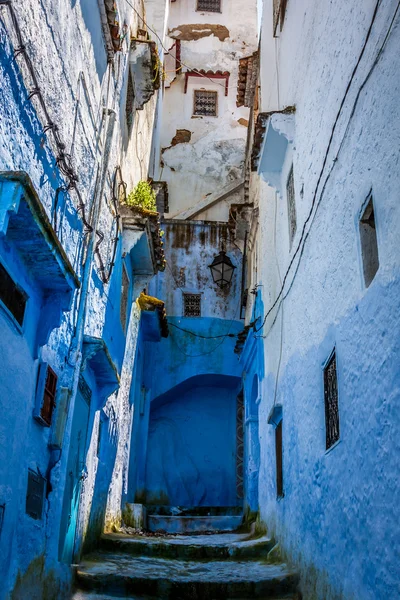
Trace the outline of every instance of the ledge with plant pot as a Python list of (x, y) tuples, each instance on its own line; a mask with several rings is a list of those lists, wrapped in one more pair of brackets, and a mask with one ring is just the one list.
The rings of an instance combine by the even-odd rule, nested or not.
[(160, 214), (155, 210), (155, 194), (148, 182), (141, 181), (127, 197), (126, 203), (120, 205), (120, 212), (123, 230), (123, 256), (129, 255), (133, 276), (151, 277), (159, 271), (164, 271), (166, 264), (162, 240), (163, 232), (160, 227)]

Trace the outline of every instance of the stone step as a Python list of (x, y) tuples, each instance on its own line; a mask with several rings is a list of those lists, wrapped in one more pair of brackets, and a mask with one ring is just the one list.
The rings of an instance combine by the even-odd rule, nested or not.
[(161, 531), (170, 534), (190, 534), (211, 531), (217, 532), (220, 531), (234, 531), (242, 524), (242, 515), (196, 516), (176, 516), (154, 515), (148, 515), (147, 525), (150, 532), (157, 532)]
[(120, 552), (133, 555), (192, 560), (203, 559), (253, 559), (267, 557), (268, 552), (273, 548), (275, 541), (265, 536), (255, 539), (249, 539), (249, 534), (233, 534), (229, 533), (191, 536), (176, 536), (160, 537), (141, 535), (132, 536), (121, 533), (119, 534), (104, 534), (101, 541), (102, 548), (114, 552)]
[(73, 595), (71, 600), (158, 600), (157, 598), (148, 596), (140, 596), (136, 595), (127, 597), (128, 596), (119, 596), (105, 595), (104, 593), (100, 593), (77, 590)]
[[(136, 595), (127, 597), (128, 596), (114, 596), (106, 595), (103, 593), (98, 594), (94, 592), (81, 591), (77, 590), (73, 595), (71, 600), (161, 600), (158, 598), (147, 596), (140, 596)], [(299, 600), (298, 594), (292, 594), (288, 596), (280, 596), (279, 598), (275, 598), (272, 600)], [(268, 600), (267, 596), (259, 599), (260, 600)], [(233, 600), (248, 600), (241, 598), (237, 598)], [(225, 600), (232, 600), (234, 599), (228, 598)]]
[[(94, 592), (81, 591), (77, 590), (73, 595), (71, 600), (160, 600), (160, 598), (145, 596), (131, 595), (133, 596), (116, 596), (106, 595), (103, 593), (98, 594)], [(278, 598), (273, 598), (273, 600), (299, 600), (298, 594), (292, 594), (288, 596), (281, 596)], [(248, 600), (241, 598), (231, 599), (230, 597), (225, 600)], [(267, 596), (259, 599), (260, 600), (268, 600)]]
[(212, 600), (232, 598), (280, 598), (286, 594), (292, 594), (297, 591), (298, 575), (283, 565), (272, 565), (256, 561), (189, 561), (173, 560), (149, 557), (135, 557), (129, 554), (98, 552), (87, 557), (79, 567), (77, 573), (77, 584), (80, 589), (104, 592), (117, 595), (142, 594), (164, 599)]

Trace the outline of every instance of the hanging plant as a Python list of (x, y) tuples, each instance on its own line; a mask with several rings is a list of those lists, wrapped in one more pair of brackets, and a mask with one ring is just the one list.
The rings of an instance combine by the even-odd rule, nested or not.
[(127, 205), (133, 207), (138, 207), (145, 210), (152, 211), (156, 211), (156, 194), (149, 183), (143, 180), (138, 182), (138, 183), (132, 191), (127, 197), (126, 202)]

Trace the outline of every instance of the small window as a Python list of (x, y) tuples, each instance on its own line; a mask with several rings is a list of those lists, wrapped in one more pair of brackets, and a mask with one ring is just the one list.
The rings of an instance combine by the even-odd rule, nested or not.
[(209, 116), (217, 116), (217, 91), (195, 90), (194, 93), (194, 115)]
[(55, 405), (56, 390), (57, 384), (57, 376), (53, 370), (48, 366), (47, 369), (47, 374), (41, 411), (41, 416), (45, 423), (50, 426)]
[(36, 420), (43, 426), (50, 427), (55, 406), (56, 406), (57, 380), (57, 376), (51, 367), (46, 362), (40, 362), (39, 366), (36, 390), (36, 394), (35, 405), (33, 415)]
[(198, 11), (211, 12), (221, 12), (221, 0), (197, 0), (197, 6), (196, 10)]
[(276, 37), (277, 35), (278, 25), (280, 26), (279, 28), (282, 32), (285, 16), (286, 10), (287, 0), (273, 0), (273, 36)]
[(289, 232), (289, 236), (290, 248), (292, 245), (293, 239), (296, 232), (297, 226), (296, 210), (295, 197), (294, 178), (293, 165), (292, 165), (287, 181), (286, 187), (288, 208)]
[(131, 133), (133, 128), (135, 112), (134, 107), (135, 103), (135, 99), (133, 79), (130, 68), (128, 68), (128, 77), (126, 97), (125, 111), (126, 121), (129, 137)]
[(27, 299), (27, 295), (20, 289), (10, 276), (1, 263), (0, 266), (0, 299), (15, 318), (18, 324), (22, 326), (24, 317)]
[(360, 219), (359, 226), (361, 245), (364, 279), (366, 287), (368, 287), (374, 278), (378, 270), (379, 266), (378, 246), (377, 241), (375, 221), (374, 208), (372, 196), (370, 196), (368, 203)]
[(183, 294), (184, 312), (184, 316), (189, 317), (201, 317), (201, 294), (189, 294), (185, 293)]
[(336, 364), (336, 353), (334, 351), (324, 368), (324, 385), (325, 407), (326, 435), (326, 448), (327, 450), (333, 446), (339, 439), (339, 418), (338, 395), (337, 373)]
[(120, 311), (120, 319), (122, 328), (125, 333), (126, 330), (127, 321), (128, 315), (128, 310), (129, 288), (130, 282), (127, 274), (125, 266), (123, 264), (122, 271), (122, 284), (121, 288)]
[(28, 469), (28, 482), (26, 500), (26, 513), (34, 519), (38, 520), (42, 519), (45, 495), (46, 481), (40, 474)]
[(280, 498), (284, 496), (283, 487), (283, 455), (282, 432), (282, 418), (279, 423), (275, 429), (275, 440), (276, 462), (276, 483), (277, 497)]
[(99, 419), (98, 436), (97, 443), (97, 447), (96, 454), (98, 458), (100, 457), (101, 445), (102, 441), (103, 427), (103, 420), (101, 415), (100, 413)]

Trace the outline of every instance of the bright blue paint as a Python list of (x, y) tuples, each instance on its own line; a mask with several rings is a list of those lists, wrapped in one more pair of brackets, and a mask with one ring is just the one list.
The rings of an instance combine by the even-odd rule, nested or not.
[(59, 559), (67, 563), (71, 563), (73, 558), (75, 539), (83, 472), (85, 463), (86, 445), (90, 407), (79, 391), (75, 399), (74, 414), (72, 424), (72, 429), (67, 466), (67, 478), (64, 495), (62, 516), (59, 543)]
[(238, 503), (236, 493), (236, 401), (239, 377), (205, 376), (193, 377), (151, 402), (146, 474), (146, 503), (167, 504), (175, 506), (232, 506)]

